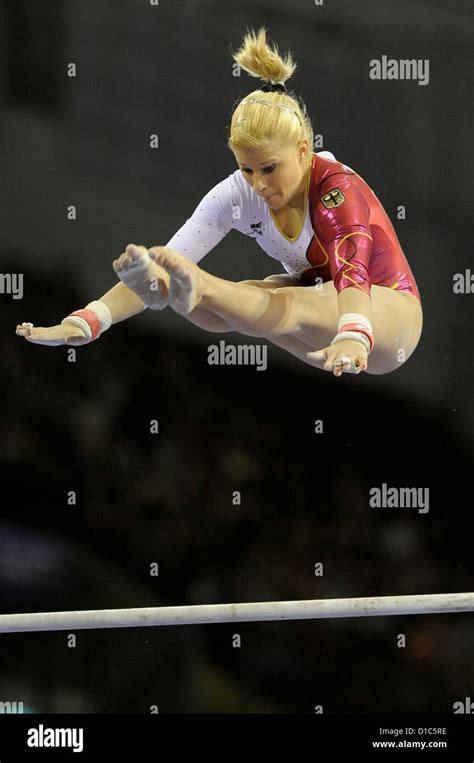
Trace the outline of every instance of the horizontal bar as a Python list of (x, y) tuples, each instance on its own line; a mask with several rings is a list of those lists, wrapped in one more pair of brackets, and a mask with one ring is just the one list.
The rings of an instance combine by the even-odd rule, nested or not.
[(269, 602), (214, 604), (140, 608), (13, 614), (0, 615), (0, 633), (31, 632), (67, 630), (139, 627), (254, 621), (269, 621), (401, 615), (418, 614), (438, 614), (474, 611), (474, 592), (380, 597), (307, 600)]

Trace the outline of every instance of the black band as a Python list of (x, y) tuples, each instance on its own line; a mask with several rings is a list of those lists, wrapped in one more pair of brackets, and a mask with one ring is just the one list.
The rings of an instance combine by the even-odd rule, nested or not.
[(269, 81), (267, 81), (261, 88), (261, 90), (265, 92), (276, 91), (287, 92), (287, 90), (285, 84), (274, 84)]

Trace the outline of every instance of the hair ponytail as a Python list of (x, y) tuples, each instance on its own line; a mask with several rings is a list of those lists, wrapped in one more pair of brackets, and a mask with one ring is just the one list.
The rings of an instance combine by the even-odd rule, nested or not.
[[(238, 149), (265, 149), (272, 143), (297, 143), (302, 138), (307, 138), (311, 155), (313, 144), (313, 129), (304, 104), (294, 93), (278, 91), (263, 92), (257, 89), (248, 94), (236, 107), (232, 116), (228, 146), (231, 150)], [(265, 27), (261, 27), (256, 35), (253, 30), (248, 31), (239, 50), (232, 55), (237, 64), (252, 77), (275, 83), (284, 83), (291, 78), (297, 66), (289, 52), (283, 58), (275, 45), (271, 46), (268, 41)]]

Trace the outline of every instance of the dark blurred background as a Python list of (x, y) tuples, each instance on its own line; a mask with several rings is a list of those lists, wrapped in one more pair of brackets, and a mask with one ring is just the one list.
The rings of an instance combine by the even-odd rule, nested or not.
[[(1, 410), (0, 611), (17, 612), (472, 591), (473, 352), (471, 336), (473, 293), (455, 294), (452, 279), (473, 265), (467, 221), (471, 206), (472, 146), (468, 106), (472, 11), (467, 1), (358, 0), (220, 3), (123, 0), (15, 2), (0, 2), (0, 250), (2, 274), (24, 273), (23, 299), (1, 293)], [(207, 347), (222, 339), (233, 344), (264, 341), (204, 332), (169, 310), (147, 312), (114, 327), (96, 343), (79, 349), (74, 363), (65, 349), (29, 345), (13, 333), (18, 321), (52, 326), (68, 313), (105, 293), (117, 280), (110, 263), (131, 243), (166, 244), (209, 189), (237, 168), (226, 143), (233, 106), (258, 84), (243, 72), (236, 78), (229, 46), (236, 51), (248, 27), (264, 26), (283, 53), (290, 49), (298, 65), (290, 86), (303, 98), (323, 145), (368, 180), (389, 213), (418, 283), (424, 311), (424, 331), (416, 352), (397, 372), (384, 376), (332, 377), (268, 345), (268, 369), (207, 365)], [(77, 644), (71, 649), (66, 632), (0, 636), (0, 702), (22, 701), (26, 712), (148, 712), (153, 704), (162, 712), (313, 712), (317, 704), (327, 712), (448, 712), (473, 691), (472, 620), (467, 614), (76, 632)], [(263, 277), (279, 269), (251, 240), (233, 231), (200, 263), (207, 271), (232, 280)], [(369, 508), (369, 489), (381, 485), (430, 488), (430, 510)], [(369, 61), (382, 58), (430, 60), (430, 82), (369, 79)], [(159, 148), (150, 149), (150, 134), (159, 135)], [(68, 206), (77, 206), (77, 220), (68, 220)], [(406, 206), (406, 220), (396, 219), (398, 206)], [(76, 64), (77, 77), (66, 76), (69, 64)], [(315, 434), (315, 420), (323, 420), (323, 434)], [(233, 491), (241, 492), (241, 505), (233, 505)], [(150, 433), (151, 420), (159, 421), (158, 434)], [(324, 575), (315, 576), (315, 564), (323, 563)], [(403, 632), (407, 647), (396, 647)]]

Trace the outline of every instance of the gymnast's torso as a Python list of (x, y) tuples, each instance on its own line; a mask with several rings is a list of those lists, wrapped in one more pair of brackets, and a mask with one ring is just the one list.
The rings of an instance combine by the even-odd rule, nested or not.
[[(311, 170), (308, 174), (300, 226), (293, 237), (284, 231), (284, 216), (278, 217), (246, 181), (239, 169), (212, 188), (203, 198), (190, 217), (166, 245), (178, 251), (197, 263), (218, 244), (229, 231), (234, 229), (253, 238), (267, 255), (280, 262), (287, 273), (298, 277), (304, 286), (332, 280), (338, 292), (349, 286), (354, 286), (370, 294), (371, 285), (382, 286), (411, 293), (421, 302), (417, 285), (392, 224), (382, 205), (368, 184), (351, 168), (337, 161), (331, 152), (313, 153)], [(294, 217), (286, 223), (293, 227), (296, 221)]]

